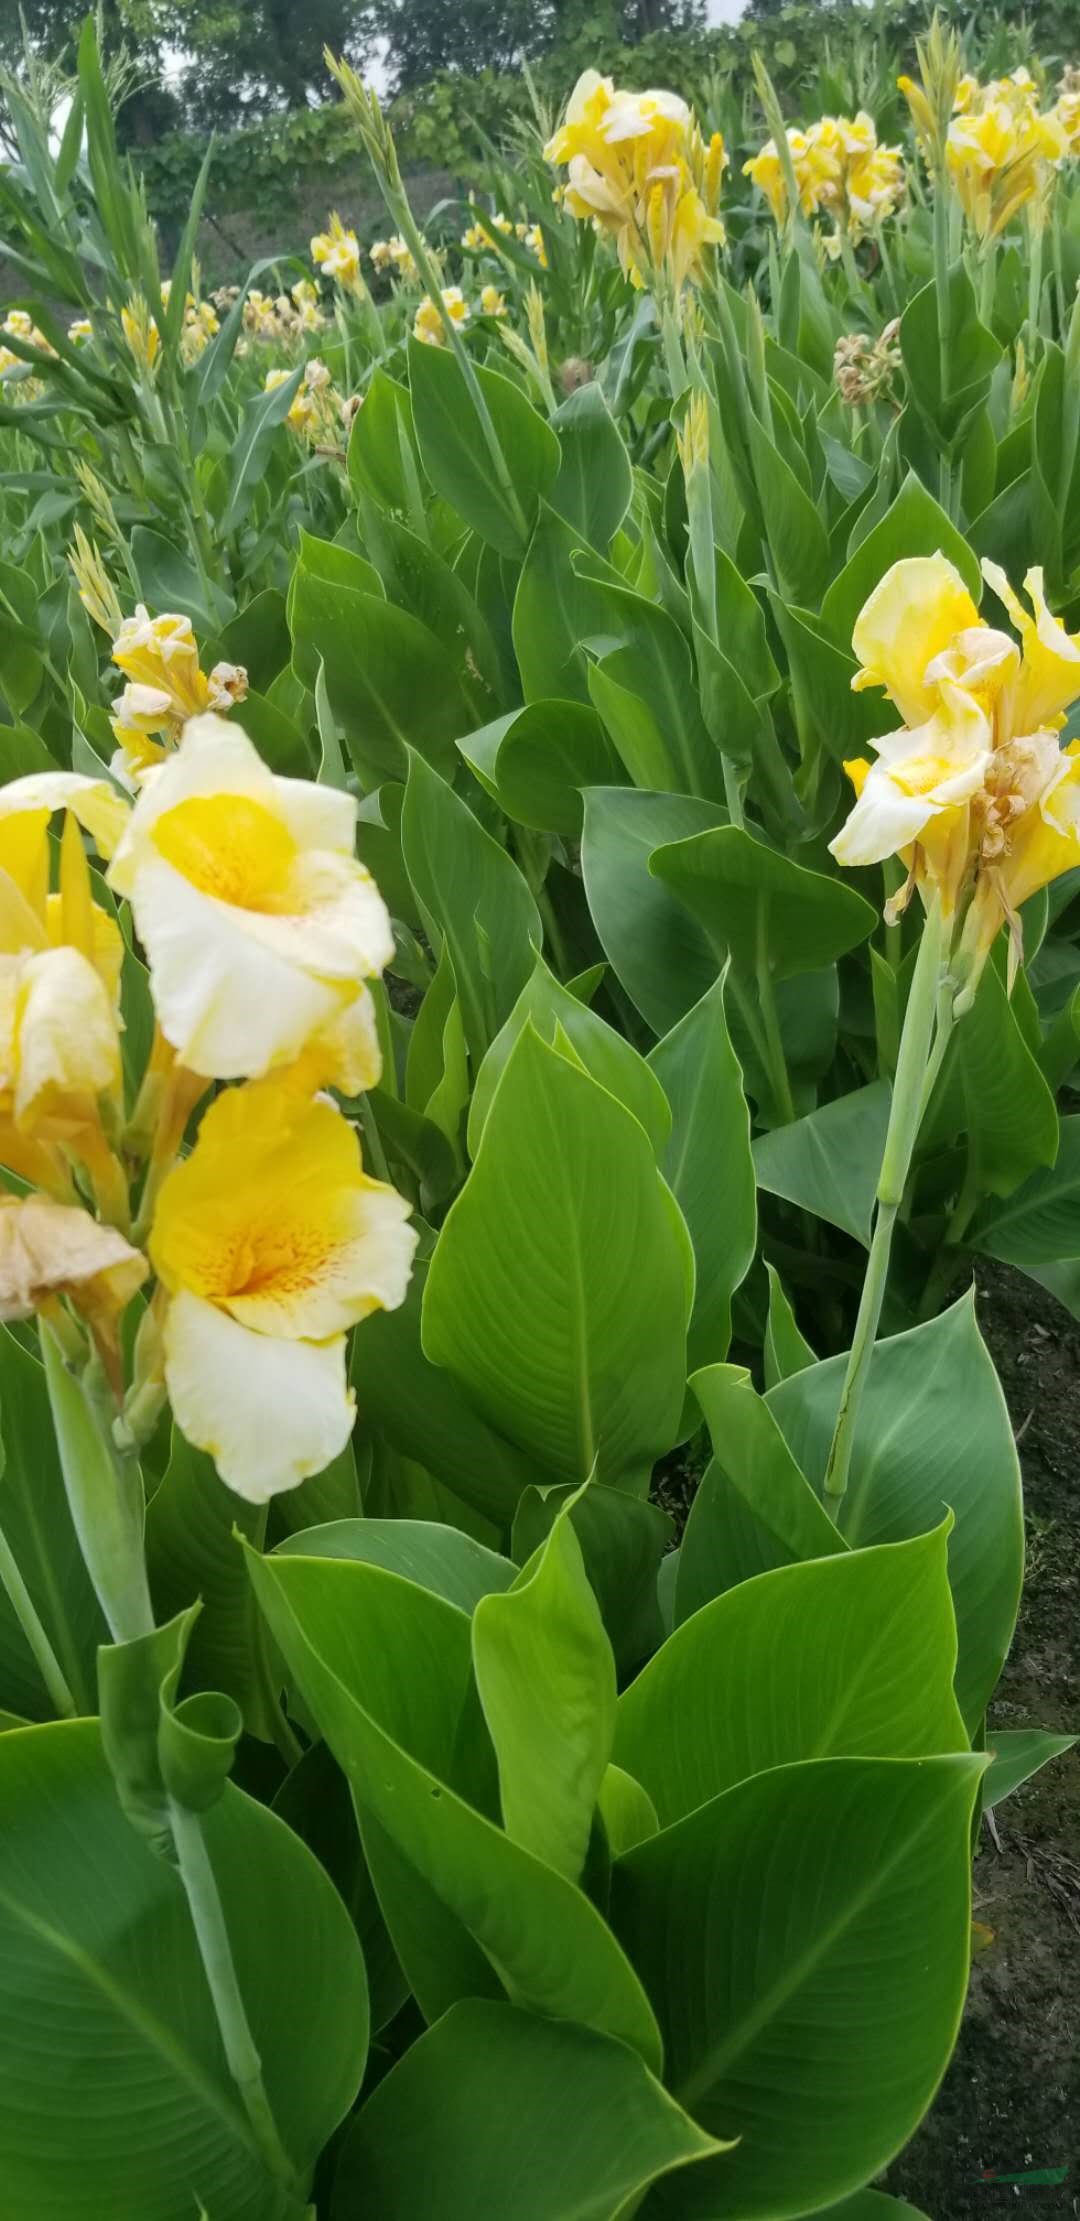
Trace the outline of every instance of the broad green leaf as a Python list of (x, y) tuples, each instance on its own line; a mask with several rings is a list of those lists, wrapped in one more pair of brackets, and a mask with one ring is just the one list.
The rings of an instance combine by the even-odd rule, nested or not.
[(363, 407), (355, 415), (349, 438), (347, 464), (349, 478), (353, 486), (388, 511), (410, 512), (412, 497), (420, 492), (419, 467), (414, 440), (411, 402), (408, 390), (377, 367), (366, 390)]
[(496, 1092), (473, 1171), (444, 1223), (430, 1268), (423, 1308), (423, 1345), (429, 1359), (449, 1370), (484, 1419), (515, 1441), (551, 1480), (583, 1481), (591, 1476), (643, 1492), (653, 1463), (675, 1440), (685, 1381), (685, 1338), (693, 1281), (692, 1254), (684, 1222), (658, 1171), (644, 1130), (619, 1102), (527, 1027), (517, 1041)]
[(592, 1480), (586, 1488), (533, 1488), (524, 1493), (515, 1515), (511, 1547), (516, 1562), (523, 1567), (543, 1543), (564, 1505), (581, 1547), (586, 1570), (621, 1673), (637, 1666), (663, 1636), (657, 1601), (657, 1573), (672, 1536), (673, 1521), (659, 1506)]
[(802, 1118), (757, 1137), (753, 1144), (753, 1163), (758, 1185), (837, 1227), (868, 1248), (891, 1100), (888, 1083), (880, 1080), (835, 1099)]
[(422, 2010), (432, 2019), (462, 1995), (477, 1995), (497, 1977), (515, 2002), (616, 2035), (656, 2066), (660, 2052), (653, 2017), (632, 1970), (594, 1907), (579, 1890), (510, 1839), (452, 1780), (455, 1775), (475, 1792), (479, 1720), (471, 1672), (469, 1619), (435, 1595), (368, 1564), (248, 1555), (253, 1582), (277, 1643), (310, 1711), (351, 1783), (372, 1875), (396, 1946)]
[(851, 682), (858, 668), (851, 654), (836, 644), (813, 613), (786, 603), (780, 594), (770, 594), (770, 605), (787, 652), (800, 732), (819, 740), (826, 752), (840, 762), (865, 754), (868, 743), (888, 727), (893, 713), (879, 693), (852, 693)]
[(513, 2217), (513, 2221), (609, 2221), (616, 2212), (630, 2211), (651, 2182), (718, 2148), (671, 2099), (632, 2051), (568, 2021), (551, 2022), (495, 2002), (471, 1999), (456, 2006), (397, 2062), (361, 2111), (342, 2149), (335, 2185), (334, 2221), (351, 2221), (365, 2209), (387, 2221), (459, 2221), (466, 2217)]
[(542, 497), (550, 491), (560, 466), (560, 448), (556, 434), (508, 377), (475, 365), (474, 370), (518, 509), (499, 476), (483, 434), (466, 378), (452, 350), (409, 340), (409, 374), (414, 423), (422, 461), (431, 484), (475, 531), (505, 556), (522, 556)]
[(548, 1044), (568, 1047), (584, 1069), (633, 1113), (645, 1130), (664, 1170), (663, 1153), (671, 1132), (672, 1116), (662, 1082), (631, 1044), (559, 983), (540, 957), (536, 958), (535, 968), (500, 1033), (489, 1048), (478, 1073), (469, 1115), (468, 1140), (470, 1155), (475, 1159), (496, 1088), (518, 1037), (529, 1023)]
[(652, 2210), (685, 2221), (712, 2221), (718, 2212), (781, 2221), (843, 2197), (878, 2172), (910, 2136), (932, 2097), (955, 2040), (967, 1981), (970, 1920), (970, 1826), (983, 1760), (974, 1755), (912, 1759), (828, 1758), (774, 1769), (745, 1781), (627, 1854), (613, 1870), (611, 1917), (649, 1989), (664, 2029), (667, 2085), (705, 2129), (739, 2140), (734, 2150), (654, 2192)]
[[(296, 2203), (271, 2183), (226, 2063), (182, 1885), (174, 1867), (152, 1851), (122, 1815), (94, 1722), (30, 1728), (0, 1737), (0, 1777), (5, 1823), (0, 1850), (0, 1952), (7, 1970), (0, 2022), (0, 2153), (5, 2199), (21, 2221), (98, 2221), (122, 2202), (141, 2221), (191, 2221), (197, 2189), (216, 2221), (294, 2221)], [(352, 2103), (362, 2074), (367, 2040), (367, 2000), (362, 1957), (344, 1906), (317, 1861), (287, 1826), (231, 1786), (202, 1823), (227, 1925), (237, 1976), (279, 2131), (304, 2185), (323, 2146)]]
[(453, 1527), (415, 1519), (364, 1518), (336, 1520), (297, 1532), (278, 1545), (278, 1554), (353, 1560), (377, 1566), (437, 1595), (469, 1614), (483, 1597), (509, 1588), (517, 1577), (517, 1566)]
[(303, 371), (298, 367), (289, 373), (281, 385), (271, 389), (258, 391), (246, 402), (233, 444), (228, 477), (228, 492), (219, 527), (223, 535), (231, 535), (244, 520), (252, 504), (257, 483), (265, 467), (270, 448), (296, 396)]
[(768, 1406), (756, 1393), (744, 1368), (715, 1364), (692, 1375), (691, 1386), (706, 1419), (715, 1454), (695, 1494), (680, 1550), (675, 1589), (675, 1620), (680, 1623), (716, 1596), (761, 1572), (845, 1551), (845, 1544), (792, 1455)]
[[(621, 582), (611, 583), (591, 555), (584, 553), (571, 557), (575, 580), (588, 586), (590, 610), (600, 641), (586, 636), (586, 645), (601, 658), (600, 675), (616, 684), (623, 699), (622, 719), (610, 720), (603, 696), (593, 696), (628, 769), (632, 769), (619, 737), (627, 702), (642, 704), (649, 731), (657, 736), (673, 775), (663, 771), (664, 785), (721, 802), (725, 793), (721, 758), (705, 727), (698, 705), (691, 652), (678, 623), (663, 607)], [(631, 770), (636, 786), (659, 787), (661, 775)], [(590, 671), (589, 685), (592, 696), (595, 674)]]
[(227, 594), (204, 579), (179, 547), (162, 533), (143, 525), (136, 525), (131, 532), (130, 545), (131, 557), (142, 593), (153, 612), (174, 611), (187, 616), (197, 628), (215, 634), (235, 616), (235, 604)]
[(988, 1810), (1002, 1801), (1052, 1759), (1073, 1748), (1077, 1741), (1077, 1736), (1038, 1729), (1014, 1729), (987, 1727), (986, 1748), (990, 1763), (983, 1782), (983, 1804)]
[(537, 829), (580, 839), (583, 808), (581, 790), (585, 787), (619, 781), (622, 767), (597, 713), (584, 702), (534, 701), (457, 740), (459, 751), (484, 786), (514, 820)]
[(257, 1650), (257, 1616), (239, 1542), (240, 1533), (260, 1547), (266, 1524), (265, 1508), (248, 1504), (223, 1484), (210, 1457), (192, 1447), (174, 1426), (168, 1468), (147, 1509), (146, 1556), (152, 1597), (158, 1619), (166, 1621), (199, 1599), (203, 1603), (186, 1650), (186, 1687), (220, 1691), (234, 1698), (253, 1733), (266, 1733), (265, 1700)]
[[(823, 625), (845, 649), (850, 649), (853, 626), (867, 598), (893, 563), (906, 557), (943, 553), (959, 570), (976, 602), (981, 598), (982, 582), (977, 556), (915, 473), (911, 471), (884, 517), (866, 534), (824, 597), (821, 610)], [(882, 697), (883, 714), (888, 723), (889, 707)]]
[(817, 1361), (816, 1354), (799, 1329), (792, 1305), (774, 1265), (766, 1261), (769, 1290), (769, 1305), (763, 1354), (766, 1389)]
[(540, 1477), (535, 1465), (478, 1414), (452, 1375), (424, 1356), (419, 1322), (430, 1261), (422, 1256), (415, 1263), (405, 1302), (396, 1311), (375, 1313), (353, 1339), (351, 1377), (356, 1393), (361, 1440), (385, 1437), (406, 1456), (415, 1460), (501, 1529), (509, 1530), (521, 1493)]
[(450, 954), (474, 1076), (485, 1054), (506, 1021), (533, 970), (542, 935), (539, 914), (527, 883), (508, 853), (487, 833), (469, 808), (421, 757), (411, 756), (401, 819), (402, 854), (429, 938), (437, 948), (444, 939)]
[(561, 447), (561, 462), (550, 493), (551, 506), (594, 548), (603, 553), (624, 519), (634, 487), (629, 455), (598, 384), (592, 380), (570, 395), (559, 407), (552, 420)]
[(306, 1750), (276, 1793), (271, 1808), (308, 1846), (332, 1880), (350, 1914), (360, 1940), (368, 1980), (372, 2035), (377, 2035), (400, 2010), (410, 1993), (381, 1915), (361, 1846), (355, 1809), (347, 1780), (323, 1741)]
[[(577, 700), (588, 707), (587, 660), (580, 643), (606, 631), (602, 579), (576, 576), (572, 560), (582, 547), (582, 535), (546, 505), (542, 505), (514, 597), (512, 620), (513, 647), (526, 703), (558, 697)], [(602, 573), (620, 584), (619, 575), (595, 559)]]
[(960, 261), (947, 274), (947, 388), (943, 393), (938, 289), (935, 281), (924, 286), (908, 303), (900, 319), (899, 340), (910, 390), (919, 408), (943, 442), (954, 441), (984, 401), (995, 369), (1002, 360), (1002, 350), (993, 334), (979, 319), (974, 288), (966, 266)]
[(681, 900), (704, 928), (719, 956), (729, 954), (744, 972), (753, 975), (763, 955), (773, 976), (779, 980), (822, 968), (867, 938), (877, 922), (871, 905), (845, 882), (810, 870), (757, 840), (742, 828), (726, 825), (655, 849), (649, 870)]
[(610, 786), (586, 790), (581, 867), (591, 915), (605, 952), (626, 992), (655, 1034), (666, 1035), (707, 992), (721, 967), (707, 933), (669, 888), (650, 873), (650, 856), (660, 846), (723, 823), (724, 813), (715, 805), (686, 795), (642, 792)]
[[(78, 1709), (88, 1714), (96, 1709), (95, 1651), (108, 1632), (85, 1567), (68, 1507), (42, 1366), (5, 1327), (0, 1328), (0, 1438), (4, 1450), (0, 1480), (0, 1526)], [(0, 1588), (0, 1698), (6, 1709), (29, 1719), (51, 1718), (53, 1708), (7, 1595)]]
[(691, 1368), (720, 1360), (727, 1354), (731, 1328), (731, 1298), (753, 1261), (757, 1228), (754, 1165), (750, 1150), (750, 1125), (740, 1066), (731, 1045), (724, 1008), (724, 980), (718, 977), (700, 1001), (652, 1051), (648, 1063), (665, 1090), (672, 1114), (671, 1137), (660, 1163), (686, 1221), (694, 1248), (696, 1267), (695, 1298), (688, 1339), (688, 1363)]
[(962, 1081), (968, 1139), (977, 1191), (1008, 1198), (1040, 1166), (1053, 1166), (1058, 1153), (1059, 1125), (1053, 1094), (1021, 1032), (1016, 1015), (995, 964), (986, 964), (973, 1005), (958, 1028), (956, 1055)]
[(535, 1555), (509, 1590), (482, 1598), (473, 1614), (472, 1649), (477, 1687), (498, 1764), (502, 1818), (508, 1836), (574, 1883), (581, 1877), (601, 1781), (611, 1757), (616, 1697), (615, 1662), (572, 1523), (564, 1508)]
[[(839, 1532), (853, 1548), (915, 1535), (937, 1526), (946, 1506), (956, 1515), (948, 1556), (960, 1644), (956, 1694), (969, 1732), (977, 1727), (999, 1676), (1015, 1623), (1022, 1574), (1023, 1538), (1019, 1464), (1002, 1390), (976, 1324), (972, 1299), (968, 1296), (934, 1320), (875, 1345), (855, 1431), (850, 1484), (839, 1513)], [(802, 1469), (816, 1489), (821, 1487), (847, 1360), (843, 1354), (807, 1368), (770, 1391), (767, 1401)]]
[(957, 1638), (947, 1575), (947, 1519), (938, 1529), (913, 1540), (780, 1567), (728, 1589), (680, 1625), (619, 1699), (614, 1756), (651, 1796), (662, 1829), (751, 1775), (804, 1759), (831, 1757), (915, 1757), (968, 1748), (953, 1690)]
[(782, 588), (789, 600), (802, 603), (813, 595), (829, 570), (828, 533), (815, 505), (780, 452), (774, 437), (755, 416), (749, 417), (750, 451), (770, 552)]
[(1052, 1168), (1036, 1172), (1004, 1202), (985, 1206), (976, 1221), (969, 1239), (972, 1247), (1029, 1270), (1080, 1256), (1080, 1115), (1061, 1120), (1059, 1152)]
[(300, 566), (296, 573), (290, 606), (296, 671), (313, 687), (318, 660), (322, 661), (329, 700), (364, 788), (404, 778), (411, 747), (447, 769), (454, 767), (453, 735), (469, 721), (466, 707), (447, 669), (445, 653), (435, 636), (413, 617), (382, 598), (322, 579)]
[(604, 1827), (610, 1858), (615, 1859), (659, 1831), (655, 1809), (642, 1786), (622, 1769), (610, 1763), (601, 1784), (598, 1808)]

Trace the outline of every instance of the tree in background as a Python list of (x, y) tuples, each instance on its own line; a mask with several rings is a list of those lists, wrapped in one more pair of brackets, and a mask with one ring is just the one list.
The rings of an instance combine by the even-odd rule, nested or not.
[[(230, 129), (284, 109), (317, 105), (330, 98), (334, 88), (322, 62), (323, 45), (362, 63), (371, 31), (367, 0), (97, 0), (100, 48), (108, 55), (122, 46), (131, 55), (137, 78), (117, 121), (121, 144), (149, 147), (172, 129)], [(11, 0), (0, 0), (0, 64), (17, 69), (23, 56), (23, 27), (33, 53), (48, 63), (70, 59), (87, 11), (87, 0), (23, 0), (21, 12)]]
[(409, 90), (441, 71), (505, 70), (557, 48), (634, 44), (652, 30), (693, 28), (705, 22), (705, 0), (456, 0), (368, 0), (366, 15), (370, 35), (380, 42), (393, 90)]

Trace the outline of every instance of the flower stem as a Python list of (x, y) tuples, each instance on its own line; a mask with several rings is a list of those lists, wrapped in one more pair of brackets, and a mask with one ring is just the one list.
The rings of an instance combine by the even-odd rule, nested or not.
[(847, 1487), (856, 1423), (878, 1329), (888, 1273), (894, 1227), (901, 1203), (922, 1118), (939, 986), (944, 935), (940, 899), (935, 897), (928, 911), (918, 953), (902, 1031), (884, 1151), (877, 1187), (877, 1206), (870, 1252), (824, 1480), (825, 1504), (835, 1522)]
[(53, 1706), (60, 1718), (75, 1718), (77, 1711), (76, 1703), (3, 1530), (0, 1528), (0, 1583), (7, 1596), (36, 1663)]
[(170, 1825), (180, 1875), (187, 1899), (230, 2073), (236, 2085), (258, 2147), (271, 2176), (291, 2193), (295, 2188), (295, 2169), (282, 2143), (263, 2080), (262, 2067), (237, 1980), (223, 1909), (200, 1818), (170, 1799)]

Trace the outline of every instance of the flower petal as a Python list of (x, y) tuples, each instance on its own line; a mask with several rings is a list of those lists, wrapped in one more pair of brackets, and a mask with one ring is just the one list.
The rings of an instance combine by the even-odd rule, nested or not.
[(978, 611), (959, 572), (940, 551), (931, 557), (904, 558), (891, 566), (864, 604), (853, 629), (852, 646), (862, 668), (852, 683), (856, 691), (872, 685), (884, 685), (909, 726), (925, 721), (935, 705), (934, 685), (926, 680), (927, 665), (954, 643), (957, 634), (979, 625)]
[(184, 1290), (170, 1300), (164, 1324), (165, 1377), (176, 1422), (187, 1439), (212, 1457), (223, 1481), (249, 1502), (262, 1503), (324, 1469), (346, 1446), (354, 1420), (354, 1398), (346, 1383), (344, 1334), (322, 1342), (288, 1341), (254, 1332)]

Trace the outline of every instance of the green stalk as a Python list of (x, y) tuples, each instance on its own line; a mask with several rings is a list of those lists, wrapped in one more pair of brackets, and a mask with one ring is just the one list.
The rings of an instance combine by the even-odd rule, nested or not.
[[(933, 207), (933, 264), (938, 316), (939, 368), (939, 397), (943, 407), (947, 399), (950, 383), (951, 305), (949, 282), (949, 197), (944, 171), (939, 168), (935, 172)], [(951, 512), (951, 474), (949, 458), (943, 445), (940, 461), (942, 506)]]
[(235, 2083), (260, 2152), (272, 2178), (291, 2193), (295, 2192), (295, 2170), (280, 2138), (263, 2079), (261, 2061), (251, 2031), (237, 1979), (218, 1888), (199, 1817), (170, 1798), (170, 1825), (180, 1877), (184, 1887), (230, 2073)]
[(856, 1423), (878, 1329), (888, 1273), (894, 1227), (902, 1200), (921, 1122), (944, 945), (944, 929), (939, 897), (935, 897), (926, 916), (902, 1030), (884, 1152), (877, 1187), (877, 1206), (869, 1258), (825, 1475), (825, 1505), (835, 1522), (847, 1487)]
[(6, 1536), (0, 1528), (0, 1585), (4, 1589), (36, 1663), (55, 1710), (60, 1718), (74, 1718), (77, 1713), (76, 1704), (46, 1631), (34, 1605)]
[(783, 1123), (793, 1123), (796, 1114), (776, 1004), (771, 966), (769, 962), (767, 937), (768, 919), (768, 903), (764, 899), (758, 902), (756, 980), (763, 1033), (767, 1055), (767, 1068), (775, 1099)]
[(1040, 221), (1029, 226), (1029, 254), (1027, 322), (1030, 335), (1033, 360), (1035, 347), (1039, 333), (1043, 267), (1043, 243), (1044, 227)]

